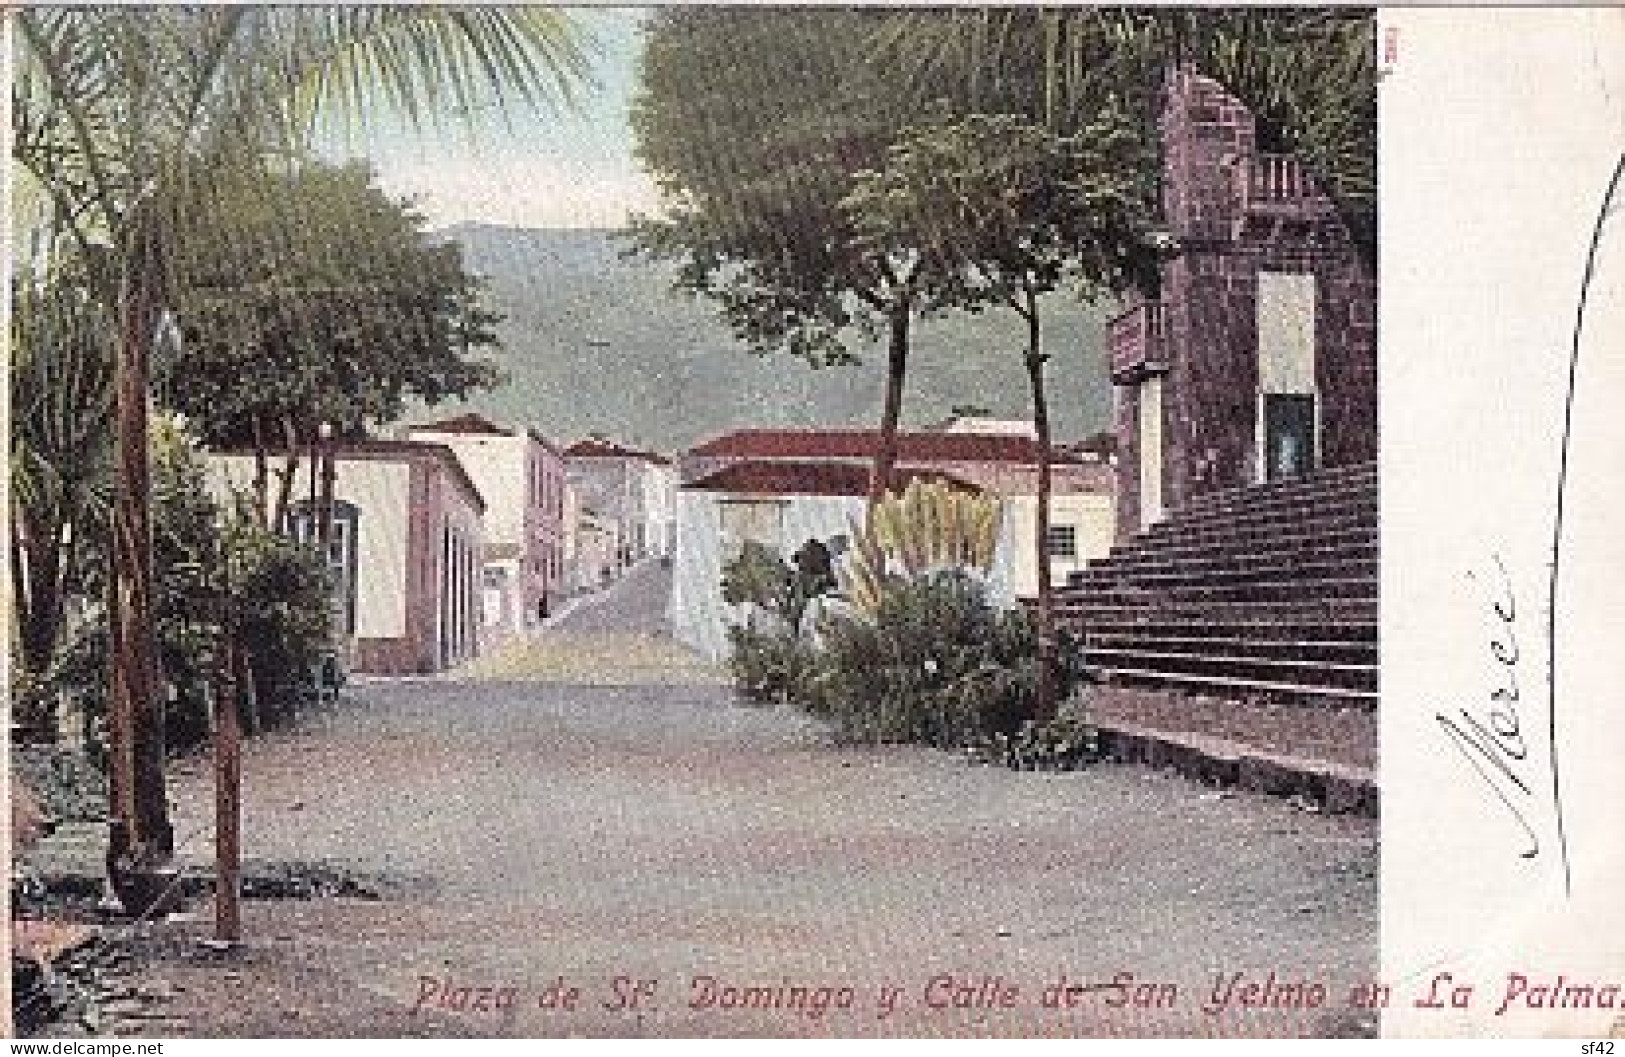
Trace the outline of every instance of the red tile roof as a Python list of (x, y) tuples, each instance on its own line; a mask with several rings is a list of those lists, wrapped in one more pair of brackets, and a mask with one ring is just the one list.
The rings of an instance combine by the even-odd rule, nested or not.
[[(873, 459), (879, 444), (879, 430), (787, 429), (746, 429), (730, 433), (698, 445), (688, 453), (693, 456), (768, 459)], [(934, 432), (908, 432), (898, 434), (899, 460), (917, 462), (973, 462), (1037, 464), (1040, 448), (1033, 438), (1019, 435)], [(1051, 463), (1079, 462), (1075, 457), (1052, 449)]]
[(627, 447), (602, 437), (590, 437), (571, 444), (563, 453), (566, 457), (615, 457), (640, 459), (662, 465), (669, 465), (670, 459), (656, 453)]
[(513, 436), (513, 431), (499, 426), (483, 416), (473, 412), (438, 421), (410, 427), (410, 431), (499, 436)]
[[(702, 478), (683, 486), (689, 490), (765, 495), (810, 495), (864, 497), (868, 495), (871, 467), (855, 463), (776, 461), (744, 461), (725, 466)], [(976, 486), (950, 474), (931, 471), (906, 469), (898, 472), (895, 487), (903, 487), (915, 480), (944, 481), (959, 489), (976, 492), (981, 490)]]

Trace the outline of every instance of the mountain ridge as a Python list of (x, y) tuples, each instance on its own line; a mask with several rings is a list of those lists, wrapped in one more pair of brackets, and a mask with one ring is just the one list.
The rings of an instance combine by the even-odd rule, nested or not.
[[(709, 302), (672, 290), (670, 265), (622, 256), (624, 244), (604, 228), (534, 228), (479, 222), (438, 229), (431, 236), (460, 244), (468, 269), (486, 282), (485, 305), (505, 317), (497, 329), (504, 346), (490, 355), (508, 377), (504, 385), (466, 400), (412, 409), (411, 422), (473, 410), (504, 423), (531, 427), (563, 444), (595, 431), (652, 450), (675, 452), (723, 432), (746, 427), (872, 427), (878, 422), (884, 363), (878, 343), (852, 342), (864, 359), (860, 366), (817, 368), (786, 355), (758, 356), (734, 337)], [(998, 417), (1030, 417), (1027, 383), (1019, 355), (1024, 329), (1013, 313), (949, 314), (917, 322), (903, 417), (910, 429), (941, 420), (957, 405), (983, 406)], [(1047, 302), (1046, 340), (1051, 350), (1051, 405), (1058, 439), (1077, 438), (1110, 426), (1111, 399), (1104, 352), (1106, 306), (1085, 306), (1059, 293)]]

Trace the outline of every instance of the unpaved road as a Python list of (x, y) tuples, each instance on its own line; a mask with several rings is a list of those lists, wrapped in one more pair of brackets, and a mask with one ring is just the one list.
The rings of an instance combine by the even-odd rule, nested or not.
[[(385, 897), (248, 902), (248, 947), (232, 967), (194, 965), (182, 945), (158, 954), (149, 972), (180, 988), (169, 1009), (190, 1034), (418, 1034), (748, 1036), (1323, 1033), (1368, 1030), (1370, 1018), (1345, 1007), (1350, 987), (1373, 978), (1376, 960), (1376, 828), (1370, 821), (1319, 817), (1270, 797), (1214, 794), (1182, 779), (1109, 764), (1069, 775), (1015, 774), (928, 750), (836, 748), (795, 713), (738, 706), (720, 686), (660, 684), (640, 662), (617, 687), (613, 663), (600, 663), (598, 685), (469, 678), (367, 683), (337, 712), (252, 744), (245, 763), (245, 853), (254, 860), (321, 863), (350, 871)], [(537, 650), (615, 656), (617, 636), (652, 637), (649, 608), (663, 601), (663, 573), (649, 568), (542, 635)], [(1206, 1013), (1217, 978), (1261, 982), (1273, 971), (1276, 983), (1317, 982), (1327, 987), (1320, 1009)], [(211, 795), (206, 772), (177, 779), (179, 831), (208, 826)], [(1071, 1009), (1046, 1006), (1054, 983), (1102, 985), (1127, 974), (1156, 988), (1073, 990)], [(1120, 1005), (1131, 998), (1156, 999), (1158, 1009)]]

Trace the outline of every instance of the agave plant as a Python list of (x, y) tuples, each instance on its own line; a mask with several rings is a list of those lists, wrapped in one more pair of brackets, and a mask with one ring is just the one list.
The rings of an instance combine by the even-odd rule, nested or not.
[(948, 482), (914, 479), (901, 495), (889, 494), (871, 508), (867, 531), (853, 526), (853, 546), (839, 568), (841, 593), (856, 610), (871, 617), (878, 607), (889, 576), (911, 578), (956, 568), (986, 578), (993, 564), (1001, 517), (1001, 505), (995, 497), (954, 486)]

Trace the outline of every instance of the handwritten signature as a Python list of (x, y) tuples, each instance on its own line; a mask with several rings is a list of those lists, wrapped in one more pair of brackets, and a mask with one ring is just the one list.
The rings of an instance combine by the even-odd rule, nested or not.
[[(1494, 688), (1489, 695), (1490, 707), (1479, 712), (1462, 707), (1454, 715), (1440, 711), (1435, 718), (1442, 732), (1480, 776), (1520, 829), (1525, 842), (1518, 854), (1528, 860), (1539, 855), (1541, 845), (1532, 817), (1534, 795), (1529, 774), (1530, 752), (1519, 710), (1521, 698), (1518, 668), (1521, 657), (1517, 634), (1518, 607), (1511, 579), (1499, 554), (1491, 555), (1497, 575), (1489, 588), (1493, 630), (1487, 648), (1493, 662)], [(1468, 578), (1480, 579), (1469, 571)]]

